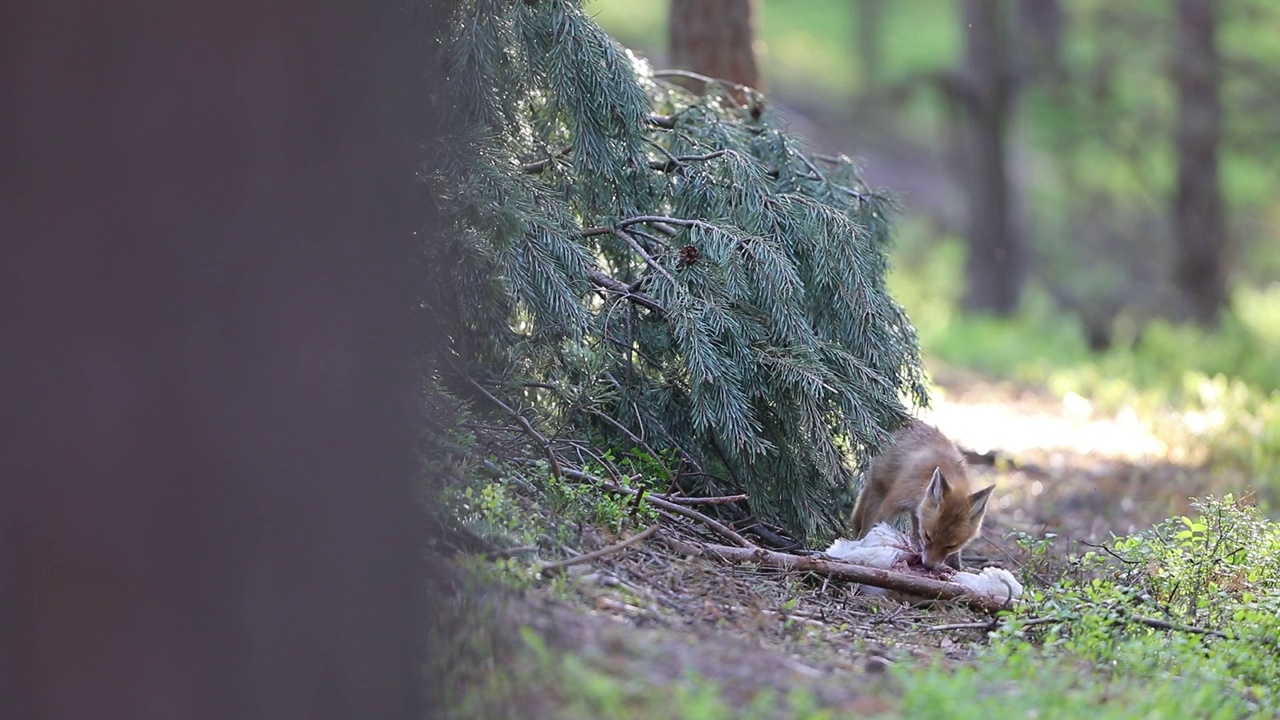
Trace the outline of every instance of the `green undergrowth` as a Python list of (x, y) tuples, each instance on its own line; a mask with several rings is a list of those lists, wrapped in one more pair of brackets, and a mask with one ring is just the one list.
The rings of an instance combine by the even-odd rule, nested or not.
[[(1280, 528), (1252, 507), (1228, 497), (1199, 503), (1197, 516), (1172, 518), (1145, 532), (1114, 540), (1107, 550), (1076, 557), (1054, 586), (1036, 589), (1018, 619), (990, 634), (989, 644), (974, 662), (954, 671), (936, 666), (903, 669), (896, 674), (906, 691), (901, 710), (904, 717), (982, 718), (989, 717), (1138, 718), (1192, 717), (1197, 718), (1275, 717), (1280, 705), (1274, 680), (1280, 667)], [(1171, 624), (1175, 629), (1150, 627), (1152, 620)]]
[[(953, 637), (973, 649), (970, 660), (913, 661), (909, 655), (900, 656), (888, 675), (790, 679), (780, 693), (763, 678), (754, 693), (733, 692), (711, 673), (667, 672), (663, 652), (638, 639), (633, 647), (613, 639), (585, 649), (557, 646), (534, 629), (489, 622), (493, 605), (466, 595), (472, 619), (452, 625), (499, 629), (466, 633), (445, 648), (463, 660), (487, 657), (486, 663), (450, 664), (447, 654), (432, 667), (461, 682), (449, 717), (666, 718), (828, 718), (849, 717), (981, 719), (998, 718), (1219, 718), (1274, 717), (1280, 712), (1280, 690), (1273, 685), (1280, 670), (1280, 528), (1247, 502), (1229, 496), (1197, 503), (1194, 515), (1175, 518), (1060, 563), (1051, 584), (1032, 587), (1027, 602), (991, 632), (959, 630)], [(817, 683), (833, 680), (851, 691), (821, 700)], [(1046, 550), (1047, 541), (1022, 538), (1033, 556)], [(935, 635), (921, 626), (922, 637)]]

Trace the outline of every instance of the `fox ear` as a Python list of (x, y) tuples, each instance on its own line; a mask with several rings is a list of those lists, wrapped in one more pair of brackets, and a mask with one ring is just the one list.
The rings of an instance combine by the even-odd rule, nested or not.
[(981, 517), (985, 511), (989, 499), (996, 485), (991, 485), (984, 489), (974, 493), (969, 497), (970, 507), (970, 517), (975, 519)]
[(934, 505), (941, 504), (944, 497), (950, 490), (948, 482), (942, 474), (939, 468), (935, 467), (925, 494)]

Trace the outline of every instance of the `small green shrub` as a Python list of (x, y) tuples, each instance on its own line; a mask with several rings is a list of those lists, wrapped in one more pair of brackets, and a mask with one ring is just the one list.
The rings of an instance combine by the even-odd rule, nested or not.
[[(906, 691), (901, 717), (985, 718), (990, 717), (1120, 718), (1196, 717), (1201, 718), (1274, 717), (1280, 710), (1280, 696), (1273, 687), (1280, 663), (1280, 528), (1247, 503), (1227, 497), (1197, 503), (1197, 516), (1172, 518), (1147, 531), (1115, 540), (1106, 551), (1079, 555), (1052, 586), (1036, 590), (1020, 614), (990, 634), (990, 646), (971, 664), (950, 672), (937, 664), (923, 669), (904, 667), (895, 672)], [(1170, 623), (1174, 629), (1154, 627), (1150, 621)]]

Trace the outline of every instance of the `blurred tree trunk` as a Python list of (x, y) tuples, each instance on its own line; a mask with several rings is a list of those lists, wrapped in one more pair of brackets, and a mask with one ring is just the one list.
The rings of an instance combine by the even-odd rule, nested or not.
[[(672, 0), (669, 19), (669, 54), (672, 67), (692, 71), (713, 78), (762, 89), (754, 43), (758, 0)], [(700, 84), (685, 82), (686, 86), (695, 91), (700, 90)], [(744, 95), (736, 91), (731, 91), (740, 102)]]
[(1179, 0), (1177, 7), (1177, 43), (1174, 66), (1179, 108), (1176, 133), (1176, 145), (1179, 167), (1173, 214), (1176, 248), (1175, 281), (1183, 296), (1185, 312), (1196, 322), (1208, 326), (1216, 325), (1226, 300), (1226, 273), (1224, 253), (1227, 238), (1222, 194), (1220, 185), (1218, 155), (1222, 132), (1222, 111), (1220, 97), (1221, 62), (1216, 44), (1216, 0)]
[(963, 183), (969, 211), (966, 307), (970, 310), (1007, 315), (1016, 311), (1025, 277), (1023, 240), (1015, 227), (1007, 168), (1006, 135), (1010, 124), (1014, 89), (1013, 73), (1008, 50), (1007, 7), (1005, 0), (961, 0), (962, 20), (965, 24), (965, 47), (964, 64), (954, 88), (964, 115), (965, 141)]
[(421, 717), (421, 540), (413, 491), (412, 358), (404, 207), (413, 171), (399, 109), (387, 103), (394, 63), (389, 35), (406, 24), (377, 4), (131, 2), (124, 14), (99, 2), (19, 0), (0, 33), (0, 237), (10, 239), (0, 266), (0, 336), (10, 340), (0, 358), (0, 639), (0, 718), (269, 718), (282, 720)]
[(1019, 0), (1018, 17), (1020, 44), (1036, 77), (1049, 80), (1055, 87), (1064, 80), (1065, 69), (1062, 63), (1061, 53), (1062, 41), (1066, 20), (1060, 0)]
[(857, 43), (856, 49), (863, 82), (862, 90), (864, 93), (878, 83), (881, 74), (882, 56), (882, 47), (880, 41), (881, 23), (885, 6), (884, 0), (855, 0)]

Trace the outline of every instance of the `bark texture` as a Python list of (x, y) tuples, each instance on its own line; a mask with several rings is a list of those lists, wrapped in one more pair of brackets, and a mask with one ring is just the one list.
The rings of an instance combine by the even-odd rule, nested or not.
[[(713, 78), (762, 89), (757, 58), (754, 45), (758, 0), (672, 0), (669, 19), (669, 47), (670, 61), (673, 67), (691, 71)], [(735, 98), (742, 99), (741, 93), (734, 92)]]
[(1184, 311), (1189, 318), (1202, 325), (1211, 326), (1218, 324), (1221, 309), (1226, 303), (1226, 255), (1227, 235), (1224, 205), (1219, 176), (1219, 151), (1222, 135), (1222, 109), (1220, 97), (1221, 61), (1216, 42), (1217, 8), (1216, 0), (1179, 0), (1177, 7), (1177, 45), (1175, 53), (1174, 71), (1178, 100), (1176, 139), (1178, 174), (1173, 213), (1176, 249), (1175, 282), (1183, 298)]
[(964, 190), (969, 210), (966, 306), (969, 310), (1007, 315), (1016, 311), (1026, 274), (1023, 241), (1015, 226), (1012, 210), (1013, 203), (1007, 167), (1006, 136), (1010, 125), (1014, 87), (1009, 58), (1005, 0), (961, 0), (965, 35), (964, 66), (960, 76), (961, 107), (965, 108)]
[(386, 15), (363, 6), (284, 0), (274, 3), (131, 0), (122, 6), (80, 1), (17, 0), (0, 25), (0, 235), (6, 242), (0, 269), (0, 478), (0, 716), (7, 718), (420, 718), (419, 547), (414, 499), (406, 246), (398, 199), (413, 168), (401, 159), (383, 90)]

